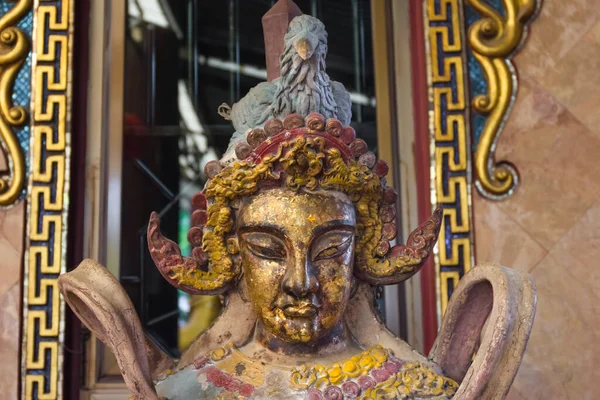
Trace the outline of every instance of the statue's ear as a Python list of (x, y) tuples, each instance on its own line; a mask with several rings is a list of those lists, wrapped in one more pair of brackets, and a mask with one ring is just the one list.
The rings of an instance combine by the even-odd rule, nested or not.
[(442, 222), (443, 212), (442, 208), (437, 207), (430, 218), (414, 230), (409, 236), (405, 245), (397, 245), (390, 249), (384, 257), (380, 259), (374, 258), (357, 260), (355, 271), (355, 275), (362, 280), (373, 285), (385, 285), (396, 284), (409, 278), (418, 272), (429, 256), (437, 240), (439, 232)]
[[(217, 295), (224, 294), (236, 285), (237, 272), (230, 257), (227, 253), (224, 243), (212, 244), (208, 247), (218, 247), (220, 255), (219, 267), (215, 268), (209, 261), (208, 256), (200, 247), (196, 247), (193, 252), (193, 257), (183, 257), (179, 246), (174, 242), (163, 236), (160, 230), (160, 218), (157, 213), (152, 213), (148, 225), (148, 248), (155, 265), (161, 274), (170, 284), (183, 291), (193, 295)], [(202, 229), (195, 227), (190, 230), (188, 238), (192, 244), (202, 242)], [(217, 238), (214, 234), (210, 238)]]
[(530, 276), (520, 271), (504, 267), (492, 266), (478, 266), (465, 275), (456, 287), (448, 305), (437, 340), (430, 354), (430, 358), (442, 368), (447, 376), (462, 383), (454, 398), (467, 399), (504, 399), (508, 393), (521, 361), (533, 323), (536, 305), (536, 297), (535, 288)]

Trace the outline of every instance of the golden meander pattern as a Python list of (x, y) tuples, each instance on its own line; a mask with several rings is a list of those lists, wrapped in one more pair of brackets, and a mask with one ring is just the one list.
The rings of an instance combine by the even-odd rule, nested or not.
[(14, 7), (0, 18), (0, 49), (2, 53), (0, 57), (0, 137), (9, 163), (9, 175), (0, 177), (0, 206), (9, 206), (14, 204), (21, 194), (25, 183), (25, 156), (13, 129), (24, 124), (27, 119), (27, 112), (23, 106), (14, 106), (12, 100), (13, 90), (16, 78), (30, 51), (30, 41), (26, 34), (16, 27), (17, 23), (31, 11), (33, 0), (18, 0)]
[(25, 290), (23, 315), (24, 331), (22, 354), (22, 394), (24, 399), (61, 399), (62, 344), (64, 327), (64, 304), (59, 295), (57, 278), (65, 270), (66, 224), (68, 205), (69, 155), (70, 132), (68, 131), (70, 114), (70, 68), (72, 48), (73, 5), (70, 0), (52, 1), (41, 1), (34, 10), (34, 49), (35, 55), (32, 67), (33, 109), (31, 147), (32, 155), (29, 187), (30, 199), (27, 227), (27, 246), (25, 254)]
[(462, 0), (427, 0), (427, 16), (429, 24), (425, 28), (429, 43), (430, 59), (430, 90), (433, 109), (430, 113), (431, 140), (434, 144), (432, 151), (432, 203), (443, 207), (444, 223), (450, 225), (448, 230), (442, 225), (435, 255), (438, 305), (439, 313), (443, 314), (447, 306), (452, 287), (456, 286), (461, 276), (473, 267), (473, 244), (471, 214), (470, 140), (468, 127), (467, 90), (466, 92), (464, 50), (462, 35)]

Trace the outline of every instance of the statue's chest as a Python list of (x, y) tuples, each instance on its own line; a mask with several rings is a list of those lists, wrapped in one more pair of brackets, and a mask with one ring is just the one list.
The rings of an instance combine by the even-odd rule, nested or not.
[(169, 400), (181, 400), (196, 399), (200, 400), (219, 399), (306, 399), (306, 391), (293, 390), (289, 384), (290, 372), (265, 365), (257, 370), (243, 362), (231, 366), (226, 366), (222, 369), (213, 364), (197, 369), (191, 366), (157, 384), (156, 388), (158, 395)]
[(208, 356), (197, 360), (195, 364), (169, 377), (157, 385), (158, 395), (170, 400), (207, 399), (350, 399), (373, 398), (448, 399), (453, 396), (458, 385), (453, 381), (442, 376), (423, 365), (415, 362), (405, 363), (394, 357), (386, 350), (380, 347), (375, 347), (344, 361), (327, 366), (316, 365), (310, 366), (304, 365), (297, 367), (274, 365), (251, 359), (232, 347), (212, 351)]

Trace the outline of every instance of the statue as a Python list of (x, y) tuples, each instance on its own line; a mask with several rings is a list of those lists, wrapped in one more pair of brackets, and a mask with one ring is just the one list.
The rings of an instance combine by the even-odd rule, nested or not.
[(436, 345), (426, 358), (387, 330), (374, 311), (371, 285), (393, 285), (413, 276), (424, 263), (436, 242), (443, 216), (440, 208), (410, 235), (405, 245), (390, 245), (396, 237), (395, 212), (396, 191), (386, 186), (387, 163), (378, 160), (350, 126), (350, 98), (341, 84), (330, 81), (325, 71), (326, 35), (323, 24), (312, 16), (294, 16), (286, 33), (279, 78), (259, 85), (227, 112), (237, 129), (225, 158), (206, 165), (207, 185), (191, 200), (194, 208), (188, 239), (193, 248), (191, 257), (183, 257), (177, 245), (161, 234), (158, 214), (151, 215), (148, 230), (148, 248), (159, 271), (173, 286), (192, 294), (222, 294), (224, 309), (212, 326), (196, 339), (176, 363), (145, 338), (139, 319), (122, 287), (105, 268), (88, 259), (75, 270), (60, 277), (59, 286), (67, 302), (84, 323), (115, 353), (125, 381), (135, 399), (353, 399), (357, 398), (444, 399), (500, 399), (506, 396), (521, 360), (532, 325), (535, 306), (535, 290), (530, 279), (519, 271), (495, 266), (478, 266), (461, 280), (447, 308)]

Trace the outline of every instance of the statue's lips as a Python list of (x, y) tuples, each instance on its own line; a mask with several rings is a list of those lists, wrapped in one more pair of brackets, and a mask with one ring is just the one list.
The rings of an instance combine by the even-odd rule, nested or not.
[(291, 304), (283, 307), (283, 312), (286, 317), (314, 317), (317, 313), (318, 309), (315, 305), (311, 304)]

